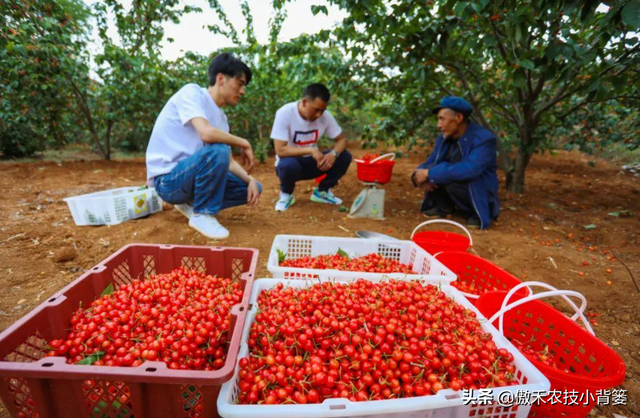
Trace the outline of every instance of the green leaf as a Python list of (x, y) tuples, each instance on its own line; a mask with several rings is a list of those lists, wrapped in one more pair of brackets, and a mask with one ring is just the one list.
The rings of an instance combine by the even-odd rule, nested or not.
[(97, 361), (101, 359), (101, 358), (105, 353), (101, 351), (91, 354), (91, 355), (84, 358), (76, 363), (78, 365), (90, 365)]
[(276, 249), (278, 256), (278, 260), (279, 264), (286, 260), (286, 253), (278, 249)]
[(114, 290), (113, 283), (110, 283), (103, 291), (101, 294), (101, 297), (112, 294)]
[(620, 217), (620, 212), (612, 212), (608, 213), (608, 215), (616, 217)]
[(348, 212), (349, 210), (346, 206), (342, 205), (341, 205), (339, 209), (339, 212)]
[(349, 259), (349, 255), (345, 251), (340, 248), (339, 248), (337, 252), (338, 255), (345, 257), (348, 259)]
[(529, 60), (522, 60), (517, 63), (522, 67), (530, 70), (534, 70), (535, 68), (535, 66), (533, 62)]
[(622, 20), (625, 24), (634, 28), (640, 28), (640, 0), (632, 0), (623, 8), (621, 14)]
[(519, 44), (522, 38), (522, 33), (520, 25), (518, 25), (516, 26), (515, 37), (515, 42)]
[(311, 8), (311, 10), (314, 16), (320, 13), (322, 13), (326, 15), (328, 15), (328, 10), (326, 6), (322, 5), (320, 6), (316, 5), (312, 5)]
[(587, 230), (595, 229), (597, 226), (594, 224), (591, 224), (583, 226), (584, 229)]
[(466, 8), (468, 4), (466, 1), (462, 1), (464, 2), (457, 2), (454, 8), (455, 15), (456, 14), (462, 14)]

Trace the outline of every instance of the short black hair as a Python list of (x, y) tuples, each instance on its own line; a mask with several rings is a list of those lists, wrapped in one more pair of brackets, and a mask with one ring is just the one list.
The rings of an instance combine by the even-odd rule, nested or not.
[(323, 84), (319, 83), (314, 83), (307, 86), (304, 91), (303, 96), (313, 101), (317, 98), (319, 98), (325, 102), (329, 102), (331, 96), (329, 91), (327, 87)]
[(216, 56), (211, 62), (208, 69), (209, 79), (209, 85), (211, 86), (215, 85), (217, 76), (220, 73), (229, 77), (236, 77), (240, 78), (244, 74), (246, 78), (246, 84), (249, 85), (252, 75), (250, 68), (241, 60), (231, 53), (223, 53)]

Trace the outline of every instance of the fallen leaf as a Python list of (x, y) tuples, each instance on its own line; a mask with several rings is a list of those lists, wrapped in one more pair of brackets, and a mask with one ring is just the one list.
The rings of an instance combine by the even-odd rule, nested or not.
[(621, 344), (615, 340), (612, 340), (611, 342), (614, 346), (618, 346)]
[(16, 303), (18, 304), (16, 305), (21, 305), (27, 301), (26, 299), (22, 299)]
[(588, 230), (595, 229), (597, 226), (594, 224), (591, 224), (583, 226), (584, 229)]

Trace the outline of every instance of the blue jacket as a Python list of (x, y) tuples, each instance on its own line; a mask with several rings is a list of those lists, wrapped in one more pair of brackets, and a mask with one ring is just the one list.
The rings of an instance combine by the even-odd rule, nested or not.
[[(433, 152), (425, 163), (421, 164), (418, 169), (429, 169), (429, 181), (438, 184), (445, 184), (453, 182), (469, 182), (469, 190), (473, 206), (481, 222), (481, 229), (486, 229), (491, 225), (491, 221), (497, 218), (500, 211), (498, 197), (498, 186), (496, 154), (496, 137), (491, 131), (471, 121), (464, 134), (457, 142), (461, 148), (462, 160), (457, 163), (449, 163), (443, 161), (448, 152), (451, 141), (445, 141), (443, 135), (438, 136)], [(436, 205), (426, 192), (421, 211), (429, 210)]]

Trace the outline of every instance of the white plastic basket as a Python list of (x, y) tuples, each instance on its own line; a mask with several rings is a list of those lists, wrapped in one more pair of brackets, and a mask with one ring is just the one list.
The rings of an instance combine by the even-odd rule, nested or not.
[(335, 278), (356, 278), (375, 279), (381, 273), (354, 272), (334, 270), (307, 269), (279, 266), (278, 249), (286, 254), (286, 259), (294, 259), (306, 256), (312, 256), (336, 254), (340, 250), (344, 251), (351, 257), (359, 257), (374, 253), (410, 266), (414, 274), (396, 273), (385, 273), (386, 277), (411, 280), (430, 280), (444, 282), (450, 282), (456, 280), (456, 275), (439, 261), (412, 241), (313, 236), (293, 235), (277, 235), (274, 239), (269, 256), (267, 268), (275, 278), (292, 279), (299, 279), (316, 278), (320, 273)]
[[(503, 407), (488, 405), (464, 405), (461, 391), (446, 389), (440, 391), (436, 394), (427, 396), (377, 401), (353, 402), (343, 398), (326, 399), (322, 404), (252, 405), (240, 405), (235, 403), (238, 393), (238, 379), (239, 367), (237, 363), (234, 376), (221, 387), (217, 403), (218, 414), (225, 418), (282, 418), (347, 417), (404, 418), (466, 418), (470, 417), (497, 418), (527, 418), (531, 407), (527, 405), (516, 405), (509, 407)], [(442, 291), (461, 305), (475, 312), (484, 331), (490, 333), (498, 348), (506, 348), (514, 355), (515, 374), (518, 385), (490, 389), (494, 402), (502, 392), (510, 392), (515, 400), (518, 391), (549, 391), (550, 381), (532, 365), (511, 343), (498, 332), (458, 290), (449, 285), (441, 285)], [(321, 275), (315, 280), (257, 279), (253, 284), (248, 314), (247, 314), (237, 361), (247, 356), (249, 351), (247, 343), (253, 322), (258, 309), (257, 299), (260, 293), (281, 283), (287, 286), (298, 288), (308, 287), (320, 281), (332, 280), (343, 283), (353, 279), (331, 279)], [(379, 275), (374, 281), (383, 280), (383, 276)]]
[(76, 225), (80, 226), (89, 225), (115, 225), (127, 220), (139, 218), (158, 212), (162, 210), (162, 201), (156, 192), (154, 188), (140, 187), (125, 187), (71, 197), (64, 199), (68, 205)]

